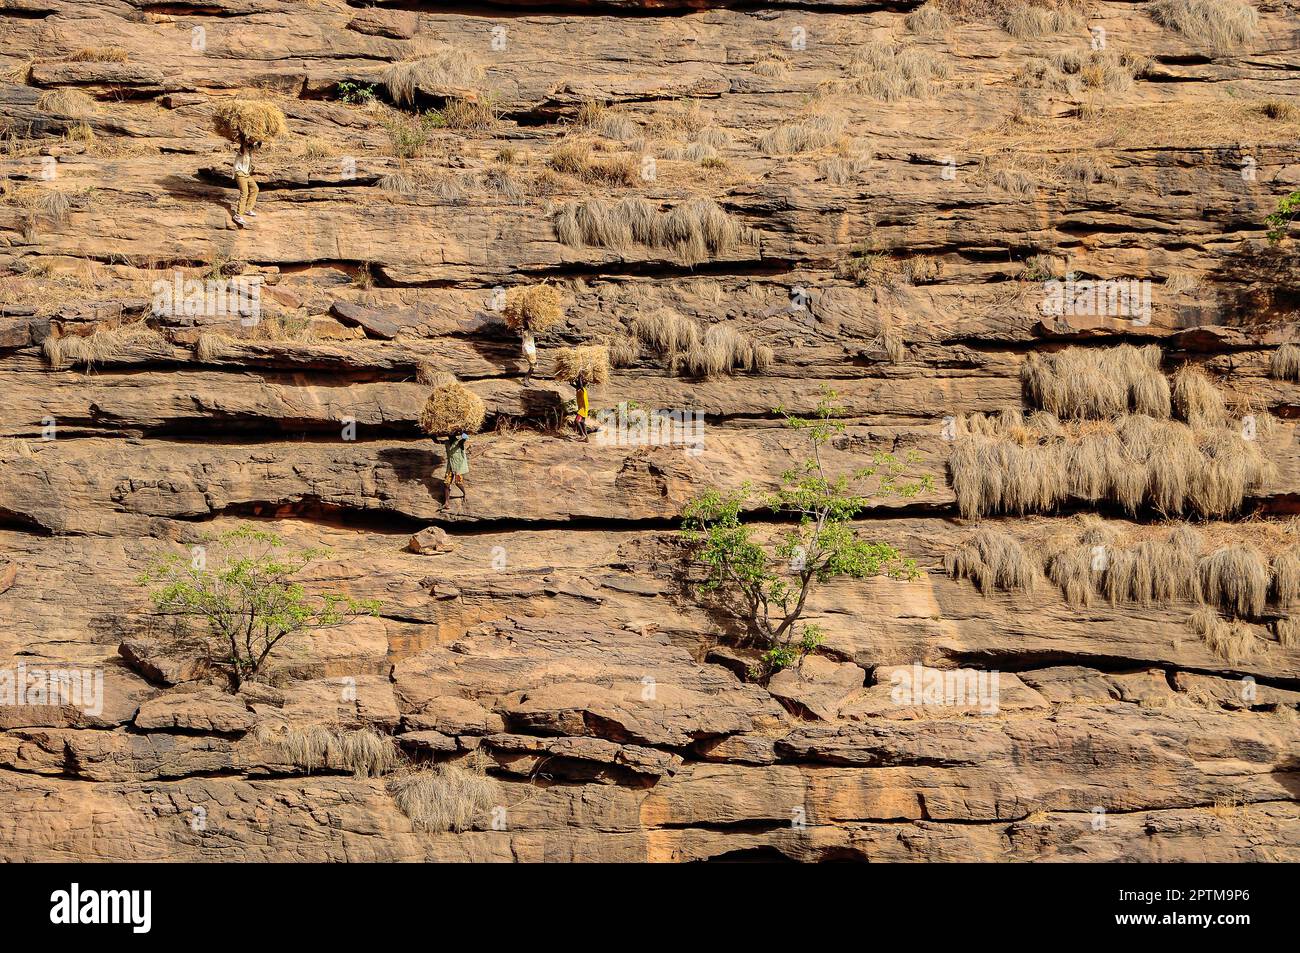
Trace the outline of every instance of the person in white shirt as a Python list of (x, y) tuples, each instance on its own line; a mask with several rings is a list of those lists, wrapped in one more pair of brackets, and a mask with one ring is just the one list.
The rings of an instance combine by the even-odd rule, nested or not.
[(247, 227), (246, 217), (257, 217), (254, 208), (258, 195), (258, 186), (253, 177), (252, 159), (254, 150), (260, 146), (260, 142), (251, 142), (244, 140), (236, 154), (234, 165), (234, 175), (239, 191), (239, 198), (233, 221), (241, 227)]
[(537, 352), (534, 334), (531, 330), (525, 329), (522, 335), (523, 340), (522, 351), (528, 366), (524, 379), (524, 384), (531, 384), (532, 376), (536, 368), (537, 358)]

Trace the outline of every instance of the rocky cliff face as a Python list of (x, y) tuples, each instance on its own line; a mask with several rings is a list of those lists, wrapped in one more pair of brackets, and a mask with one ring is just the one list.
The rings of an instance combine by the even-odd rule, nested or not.
[[(1104, 0), (1083, 5), (657, 2), (493, 3), (6, 0), (0, 8), (0, 170), (0, 666), (102, 672), (99, 711), (15, 697), (0, 707), (0, 856), (13, 860), (1300, 860), (1300, 641), (1286, 575), (1300, 499), (1300, 360), (1289, 370), (1300, 282), (1293, 242), (1267, 243), (1265, 219), (1300, 182), (1300, 11), (1291, 0), (1142, 4)], [(916, 557), (920, 579), (841, 581), (816, 589), (809, 612), (827, 637), (801, 667), (755, 682), (733, 624), (693, 596), (674, 525), (687, 501), (708, 488), (774, 488), (801, 450), (772, 408), (808, 413), (831, 386), (847, 423), (825, 457), (841, 473), (881, 452), (914, 453), (933, 490), (873, 503), (858, 528)], [(1154, 345), (1155, 377), (1199, 366), (1217, 394), (1218, 458), (1185, 393), (1155, 411), (1200, 441), (1189, 492), (1201, 500), (1240, 476), (1223, 507), (1123, 505), (1117, 491), (1082, 488), (1075, 456), (1042, 506), (1008, 501), (1008, 455), (980, 457), (963, 478), (948, 462), (960, 446), (1075, 447), (1121, 420), (1026, 392), (1026, 364), (1068, 346), (1111, 355), (1118, 344)], [(380, 601), (380, 614), (287, 641), (270, 676), (234, 692), (160, 627), (138, 576), (151, 560), (248, 522), (329, 554), (307, 570), (307, 586)], [(617, 366), (592, 403), (703, 413), (699, 446), (579, 442), (558, 422), (571, 387), (524, 379), (518, 338), (500, 322), (501, 289), (547, 280), (561, 289), (565, 322), (538, 338), (543, 372), (560, 346), (609, 343)], [(416, 824), (388, 774), (357, 777), (327, 741), (314, 762), (283, 737), (363, 729), (394, 739), (407, 760), (462, 764), (480, 790), (463, 822)], [(1107, 565), (1189, 519), (1198, 581), (1220, 547), (1244, 547), (1261, 564), (1234, 606), (1178, 586), (1157, 594), (1120, 585)], [(472, 443), (468, 498), (439, 509), (442, 451), (415, 426), (430, 371), (452, 371), (487, 403), (488, 427)], [(256, 159), (262, 195), (247, 229), (232, 222), (231, 148), (210, 131), (213, 105), (235, 96), (272, 99), (290, 130)], [(915, 673), (998, 672), (997, 704), (900, 703), (893, 687)], [(989, 565), (978, 590), (953, 558), (979, 541), (968, 498), (984, 500), (982, 528), (1029, 566), (1015, 591)], [(1044, 313), (1065, 276), (1135, 281), (1136, 299)], [(256, 318), (217, 310), (212, 292), (220, 278), (261, 278)], [(1073, 594), (1052, 555), (1063, 537), (1104, 556)], [(208, 293), (191, 308), (160, 306), (160, 288), (181, 278)], [(1170, 472), (1127, 445), (1118, 471)], [(1236, 16), (1211, 32), (1187, 19), (1204, 5)], [(973, 415), (1040, 409), (1061, 417), (990, 421)], [(1065, 374), (1090, 396), (1115, 383), (1101, 375)], [(1230, 471), (1247, 440), (1258, 474)], [(674, 349), (665, 330), (710, 338)]]

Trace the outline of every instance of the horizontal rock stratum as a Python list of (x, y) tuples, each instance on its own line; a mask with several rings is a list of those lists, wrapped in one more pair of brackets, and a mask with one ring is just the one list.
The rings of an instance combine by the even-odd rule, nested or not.
[[(206, 0), (201, 4), (16, 0), (0, 9), (0, 860), (204, 861), (1300, 861), (1300, 606), (1287, 597), (1286, 561), (1300, 543), (1300, 264), (1294, 232), (1270, 242), (1268, 218), (1300, 185), (1300, 11), (1293, 0), (761, 2), (638, 0), (456, 4)], [(852, 527), (916, 559), (916, 578), (835, 579), (813, 589), (805, 615), (824, 635), (805, 660), (766, 679), (728, 606), (704, 598), (678, 528), (689, 503), (709, 490), (754, 492), (742, 516), (761, 542), (792, 527), (759, 504), (806, 452), (784, 415), (811, 415), (829, 389), (843, 419), (820, 459), (836, 475), (893, 454), (927, 485), (916, 495), (871, 497)], [(267, 671), (236, 686), (155, 608), (142, 572), (246, 525), (316, 554), (301, 575), (304, 588), (378, 605), (374, 612), (284, 640)], [(1088, 409), (1119, 372), (1120, 355), (1146, 354), (1118, 401), (1165, 399), (1160, 432), (1191, 441), (1187, 499), (1228, 498), (1222, 513), (1123, 504), (1124, 480), (1178, 477), (1113, 414)], [(488, 408), (484, 431), (471, 437), (467, 496), (441, 506), (445, 447), (417, 427), (437, 373), (453, 372)], [(234, 147), (212, 132), (213, 107), (237, 97), (275, 102), (289, 130), (255, 155), (256, 217), (235, 223)], [(606, 430), (583, 444), (570, 424), (574, 389), (551, 374), (560, 347), (609, 344), (615, 365), (590, 399)], [(539, 368), (532, 377), (501, 312), (511, 288), (543, 282), (559, 290), (564, 318), (537, 337)], [(449, 764), (483, 787), (463, 819), (422, 823), (402, 784)], [(1185, 555), (1197, 589), (1142, 593), (1144, 559), (1171, 559), (1169, 539), (1198, 541)], [(1258, 556), (1263, 596), (1216, 602), (1223, 550)], [(678, 442), (620, 440), (619, 419), (662, 409), (691, 424)], [(89, 675), (94, 704), (63, 704), (15, 684), (55, 670)], [(1024, 559), (1025, 589), (961, 561), (989, 542)], [(1066, 348), (1091, 369), (1056, 383), (1054, 417), (1029, 381)], [(1214, 6), (1237, 31), (1198, 34), (1167, 10)], [(1043, 306), (1065, 285), (1101, 291), (1063, 314)], [(1036, 506), (1015, 495), (1043, 467), (1059, 485)], [(984, 450), (975, 473), (949, 464), (958, 446)], [(383, 745), (372, 770), (353, 770), (362, 743)], [(995, 685), (997, 698), (953, 698), (952, 687)], [(1185, 365), (1203, 372), (1209, 391), (1188, 397)], [(1110, 282), (1137, 282), (1122, 308)]]

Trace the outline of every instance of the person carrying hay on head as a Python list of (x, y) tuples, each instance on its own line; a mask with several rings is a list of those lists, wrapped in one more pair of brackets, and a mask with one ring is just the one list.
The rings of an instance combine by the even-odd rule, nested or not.
[(255, 206), (259, 190), (253, 175), (253, 154), (264, 142), (285, 132), (287, 128), (283, 113), (272, 103), (260, 100), (232, 100), (217, 106), (213, 114), (213, 123), (218, 134), (238, 145), (233, 171), (239, 194), (232, 220), (241, 228), (248, 227), (246, 217), (256, 217)]
[(443, 508), (449, 504), (453, 483), (461, 489), (461, 498), (466, 499), (465, 475), (469, 472), (468, 451), (468, 433), (463, 431), (445, 438), (446, 460), (443, 487)]
[(560, 352), (556, 360), (556, 378), (571, 380), (576, 392), (575, 424), (582, 442), (588, 442), (589, 433), (596, 432), (598, 428), (588, 426), (590, 403), (587, 389), (590, 384), (603, 384), (609, 379), (610, 368), (608, 347), (602, 345), (567, 348)]
[(559, 292), (553, 285), (541, 284), (512, 290), (508, 293), (502, 316), (507, 326), (522, 333), (522, 355), (527, 367), (524, 377), (524, 384), (531, 384), (537, 361), (536, 333), (543, 333), (558, 324), (563, 316)]
[(461, 489), (461, 499), (467, 499), (465, 477), (469, 473), (468, 436), (481, 428), (486, 411), (482, 400), (462, 385), (451, 374), (441, 373), (434, 377), (434, 391), (427, 400), (419, 416), (418, 425), (444, 447), (445, 463), (442, 484), (442, 507), (449, 506), (453, 484)]

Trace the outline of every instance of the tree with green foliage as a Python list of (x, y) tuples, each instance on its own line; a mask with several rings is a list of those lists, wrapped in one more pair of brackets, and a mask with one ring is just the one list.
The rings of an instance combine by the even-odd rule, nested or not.
[(185, 622), (197, 618), (205, 628), (213, 661), (227, 672), (235, 688), (262, 672), (273, 651), (286, 636), (341, 624), (358, 615), (378, 615), (381, 603), (373, 600), (361, 601), (339, 593), (308, 594), (295, 577), (312, 562), (326, 554), (323, 550), (286, 551), (283, 540), (273, 533), (246, 526), (205, 540), (186, 557), (172, 553), (157, 560), (136, 580), (141, 586), (152, 586), (150, 595), (157, 610)]
[(1267, 236), (1270, 243), (1278, 243), (1285, 237), (1291, 224), (1300, 213), (1300, 191), (1296, 191), (1280, 199), (1276, 211), (1265, 218), (1265, 222), (1269, 229)]
[[(874, 452), (868, 465), (833, 477), (825, 470), (822, 448), (845, 430), (835, 392), (825, 388), (813, 418), (796, 417), (776, 408), (790, 429), (807, 437), (809, 457), (783, 473), (777, 491), (758, 497), (748, 483), (730, 494), (711, 489), (685, 507), (682, 532), (694, 560), (708, 571), (701, 590), (711, 594), (745, 626), (744, 644), (757, 647), (761, 653), (750, 676), (763, 681), (781, 669), (798, 663), (822, 642), (823, 632), (816, 624), (800, 622), (813, 586), (839, 578), (863, 579), (883, 574), (904, 580), (920, 575), (915, 563), (889, 544), (859, 537), (852, 521), (868, 506), (872, 495), (910, 498), (933, 487), (932, 476), (909, 482), (903, 476), (909, 464), (919, 463), (919, 456), (910, 452), (904, 461), (889, 453)], [(762, 507), (794, 526), (761, 543), (743, 520), (745, 512)]]

